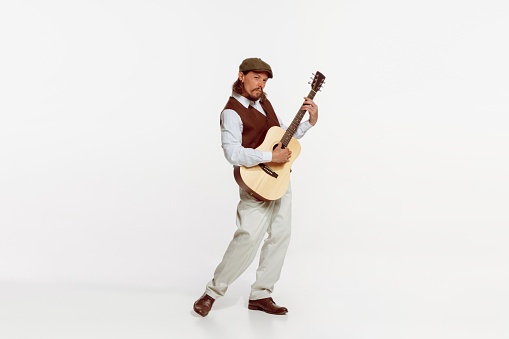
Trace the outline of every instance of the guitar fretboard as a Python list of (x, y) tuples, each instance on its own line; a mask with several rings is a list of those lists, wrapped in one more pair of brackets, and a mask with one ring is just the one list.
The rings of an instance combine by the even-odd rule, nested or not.
[[(306, 112), (306, 110), (300, 109), (290, 125), (287, 129), (286, 132), (281, 140), (283, 148), (287, 147), (298, 128), (302, 119), (304, 116)], [(311, 90), (308, 95), (307, 97), (311, 99), (313, 99), (316, 94), (315, 90)]]

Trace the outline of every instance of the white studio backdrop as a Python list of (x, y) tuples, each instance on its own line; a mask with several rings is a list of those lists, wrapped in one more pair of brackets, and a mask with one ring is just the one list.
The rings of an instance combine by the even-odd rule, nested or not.
[(509, 223), (508, 134), (509, 48), (507, 44), (509, 5), (503, 1), (364, 1), (277, 1), (273, 2), (205, 1), (2, 1), (0, 14), (0, 280), (155, 286), (191, 290), (199, 296), (234, 232), (235, 209), (238, 195), (231, 169), (220, 148), (219, 115), (229, 95), (241, 61), (247, 57), (260, 57), (272, 65), (275, 76), (265, 88), (276, 110), (288, 125), (308, 91), (310, 74), (319, 69), (327, 78), (323, 91), (316, 96), (320, 117), (317, 125), (301, 140), (302, 152), (293, 169), (294, 233), (285, 275), (306, 270), (299, 283), (318, 289), (340, 284), (349, 275), (374, 277), (374, 284), (401, 284), (405, 297), (412, 298), (415, 289), (437, 292), (440, 298), (456, 290), (472, 295), (489, 287), (506, 302)]

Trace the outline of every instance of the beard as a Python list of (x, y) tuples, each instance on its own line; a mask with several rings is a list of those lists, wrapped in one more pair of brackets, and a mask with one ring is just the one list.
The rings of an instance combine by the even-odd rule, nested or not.
[(248, 93), (248, 98), (252, 101), (256, 101), (262, 97), (263, 91), (261, 90), (259, 91), (254, 91), (250, 93)]

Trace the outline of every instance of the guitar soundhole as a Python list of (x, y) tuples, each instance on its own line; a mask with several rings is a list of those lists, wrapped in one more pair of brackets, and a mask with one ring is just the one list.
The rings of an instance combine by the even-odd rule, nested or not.
[[(275, 150), (277, 148), (278, 144), (276, 144), (273, 146), (273, 150)], [(283, 145), (280, 147), (283, 149), (285, 149), (285, 146)]]

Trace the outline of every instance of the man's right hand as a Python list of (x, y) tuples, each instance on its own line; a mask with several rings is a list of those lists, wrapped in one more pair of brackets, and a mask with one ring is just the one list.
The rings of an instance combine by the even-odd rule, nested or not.
[(280, 141), (272, 152), (272, 162), (281, 163), (285, 163), (290, 161), (291, 155), (292, 152), (287, 148), (283, 149), (282, 147), (282, 143)]

